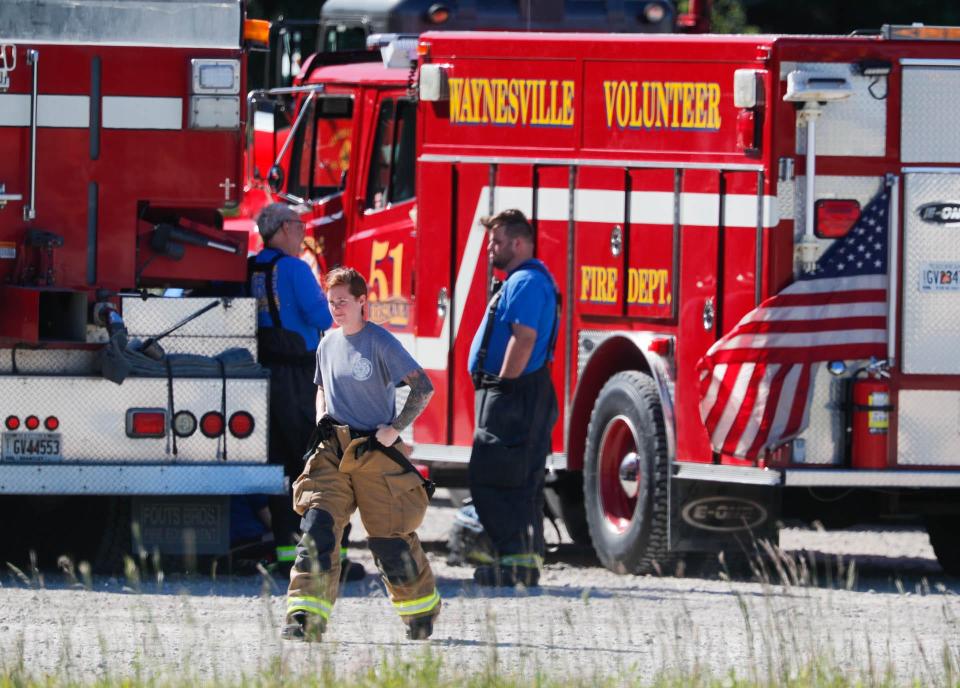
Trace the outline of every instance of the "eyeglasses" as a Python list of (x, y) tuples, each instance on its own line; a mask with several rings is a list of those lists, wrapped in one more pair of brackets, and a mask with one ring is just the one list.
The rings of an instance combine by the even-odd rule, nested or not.
[(329, 300), (327, 301), (330, 307), (340, 309), (338, 308), (343, 308), (346, 304), (351, 303), (351, 300), (343, 298), (344, 299)]

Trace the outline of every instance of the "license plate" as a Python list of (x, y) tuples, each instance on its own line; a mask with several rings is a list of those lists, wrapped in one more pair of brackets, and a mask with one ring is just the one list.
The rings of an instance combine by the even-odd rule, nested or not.
[(61, 433), (13, 432), (3, 432), (3, 459), (7, 461), (53, 461), (62, 459)]
[(919, 289), (924, 292), (943, 291), (960, 291), (960, 263), (927, 263), (921, 267)]

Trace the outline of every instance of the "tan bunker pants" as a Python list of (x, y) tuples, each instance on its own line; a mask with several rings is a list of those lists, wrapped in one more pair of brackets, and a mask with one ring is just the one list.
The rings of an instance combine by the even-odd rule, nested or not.
[[(385, 454), (377, 450), (362, 451), (366, 438), (350, 439), (349, 427), (336, 425), (336, 438), (323, 441), (308, 459), (303, 472), (293, 484), (293, 507), (302, 517), (302, 535), (288, 590), (287, 622), (291, 624), (293, 612), (302, 611), (319, 616), (324, 627), (337, 597), (340, 571), (339, 543), (344, 528), (357, 507), (369, 538), (369, 542), (391, 602), (403, 621), (408, 624), (414, 618), (438, 615), (441, 605), (433, 574), (415, 531), (422, 521), (427, 507), (428, 497), (417, 472), (406, 472)], [(409, 456), (409, 447), (399, 442), (396, 447)], [(341, 459), (338, 447), (344, 447)]]

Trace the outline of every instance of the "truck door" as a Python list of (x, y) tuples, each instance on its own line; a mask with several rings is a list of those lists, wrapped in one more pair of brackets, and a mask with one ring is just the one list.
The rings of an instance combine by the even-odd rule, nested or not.
[(681, 461), (704, 461), (712, 455), (709, 439), (700, 419), (698, 390), (699, 386), (696, 364), (714, 342), (723, 334), (722, 287), (723, 224), (720, 219), (721, 176), (717, 171), (684, 170), (677, 186), (679, 194), (680, 250), (679, 290), (680, 302), (677, 312), (676, 374), (677, 378), (675, 399), (677, 459)]
[(368, 280), (369, 298), (368, 320), (388, 327), (393, 332), (413, 333), (412, 297), (414, 248), (416, 107), (414, 101), (391, 94), (380, 94), (377, 100), (375, 130), (365, 157), (366, 169), (358, 171), (359, 187), (355, 189), (353, 230), (347, 240), (347, 263), (361, 271)]

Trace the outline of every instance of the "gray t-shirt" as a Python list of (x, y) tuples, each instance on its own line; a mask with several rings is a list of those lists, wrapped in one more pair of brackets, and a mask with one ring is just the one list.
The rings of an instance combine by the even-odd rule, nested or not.
[(408, 374), (421, 368), (395, 337), (381, 326), (368, 322), (357, 334), (347, 336), (340, 328), (327, 332), (317, 350), (317, 363), (314, 382), (323, 388), (327, 414), (359, 431), (372, 431), (382, 424), (390, 424), (395, 418), (396, 387)]

